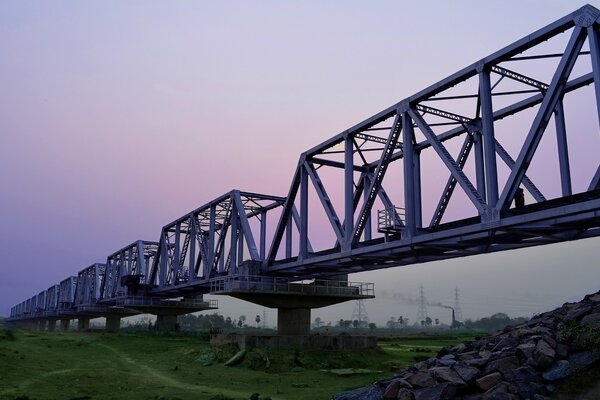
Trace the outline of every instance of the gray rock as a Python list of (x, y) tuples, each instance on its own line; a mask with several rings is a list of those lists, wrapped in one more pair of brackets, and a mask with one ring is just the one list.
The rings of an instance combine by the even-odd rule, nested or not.
[(568, 357), (569, 349), (570, 348), (566, 345), (562, 343), (558, 343), (555, 349), (557, 357), (563, 359)]
[(377, 386), (372, 385), (367, 387), (357, 389), (350, 391), (339, 393), (333, 396), (332, 400), (384, 400), (382, 393)]
[(470, 382), (480, 374), (480, 370), (474, 367), (462, 364), (458, 364), (453, 367), (453, 368), (456, 373), (466, 382)]
[(452, 359), (448, 359), (442, 358), (437, 361), (437, 364), (446, 367), (451, 367), (456, 364), (456, 360)]
[(582, 318), (581, 323), (583, 325), (589, 326), (593, 328), (600, 328), (600, 313), (595, 313), (587, 315), (586, 316)]
[(485, 372), (487, 373), (495, 371), (499, 371), (504, 375), (520, 366), (518, 358), (515, 356), (510, 356), (508, 357), (501, 358), (497, 360), (491, 361), (486, 365)]
[(478, 393), (474, 393), (472, 394), (468, 394), (464, 396), (463, 395), (463, 400), (481, 400), (482, 398), (482, 394)]
[(572, 375), (575, 371), (569, 362), (565, 360), (560, 360), (553, 365), (549, 370), (545, 372), (542, 376), (546, 381), (552, 382), (564, 379)]
[(492, 351), (497, 351), (509, 348), (513, 348), (519, 344), (518, 340), (513, 337), (507, 336), (503, 338), (493, 347)]
[(522, 339), (523, 337), (528, 336), (534, 335), (535, 333), (532, 329), (525, 327), (523, 327), (516, 330), (515, 331), (515, 335), (520, 338)]
[(509, 373), (506, 374), (505, 377), (508, 380), (514, 382), (521, 382), (528, 383), (533, 382), (538, 380), (538, 372), (530, 366), (522, 366), (524, 367), (517, 368)]
[(476, 383), (477, 387), (484, 391), (486, 391), (490, 389), (502, 381), (502, 377), (500, 373), (498, 372), (494, 372), (494, 373), (484, 376), (476, 380)]
[(509, 393), (509, 386), (507, 382), (501, 382), (496, 385), (485, 392), (482, 397), (482, 400), (518, 400), (513, 394)]
[(579, 371), (586, 368), (591, 365), (600, 360), (600, 353), (593, 353), (589, 351), (586, 351), (577, 353), (571, 355), (568, 360), (570, 365), (575, 371)]
[(439, 381), (457, 384), (464, 387), (465, 383), (463, 380), (455, 371), (448, 367), (437, 367), (430, 370), (433, 374), (434, 378), (435, 378)]
[(551, 336), (549, 335), (545, 335), (543, 338), (546, 343), (547, 343), (554, 349), (556, 348), (557, 344), (556, 340)]
[(424, 387), (431, 387), (436, 385), (436, 381), (434, 379), (429, 373), (425, 372), (417, 372), (417, 373), (408, 378), (407, 380), (411, 385), (423, 388)]
[(394, 399), (399, 400), (415, 400), (415, 398), (413, 392), (410, 390), (405, 388), (401, 388), (398, 393), (396, 398)]
[(593, 302), (600, 303), (600, 293), (597, 293), (597, 294), (585, 296), (587, 297), (585, 298)]
[(456, 392), (456, 388), (453, 384), (447, 383), (443, 383), (433, 387), (420, 389), (414, 392), (415, 400), (450, 400), (454, 399)]
[(383, 398), (386, 400), (395, 400), (397, 397), (398, 393), (401, 388), (400, 383), (396, 380), (397, 381), (393, 381), (388, 385), (383, 394)]
[(581, 304), (577, 304), (573, 309), (569, 310), (568, 314), (565, 316), (564, 321), (572, 321), (581, 319), (584, 315), (588, 314), (592, 309), (592, 307), (588, 305)]
[(535, 343), (531, 342), (527, 342), (519, 345), (517, 347), (516, 353), (519, 358), (523, 361), (527, 360), (533, 357), (533, 353), (536, 347)]
[(539, 340), (533, 353), (533, 357), (538, 367), (545, 369), (551, 366), (556, 356), (555, 352), (549, 344), (543, 340)]
[(450, 351), (454, 353), (460, 353), (465, 351), (467, 347), (465, 344), (461, 343), (451, 348)]
[(412, 385), (403, 379), (395, 379), (388, 383), (387, 386), (384, 386), (385, 388), (383, 395), (384, 399), (388, 400), (389, 399), (394, 400), (398, 397), (400, 392), (404, 389), (408, 390), (408, 392), (412, 393), (411, 388), (412, 390)]
[(533, 398), (537, 394), (546, 394), (545, 386), (539, 383), (535, 382), (527, 382), (518, 381), (513, 383), (513, 385), (516, 389), (516, 393), (520, 395), (523, 399), (529, 399)]

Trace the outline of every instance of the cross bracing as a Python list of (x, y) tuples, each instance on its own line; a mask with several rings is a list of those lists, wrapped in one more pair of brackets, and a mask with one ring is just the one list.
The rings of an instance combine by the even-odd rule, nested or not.
[(320, 279), (349, 273), (507, 250), (597, 236), (600, 232), (600, 157), (596, 157), (599, 136), (600, 92), (600, 11), (588, 5), (480, 60), (417, 93), (402, 100), (301, 154), (285, 198), (233, 190), (163, 227), (157, 242), (137, 242), (109, 256), (105, 264), (97, 264), (12, 308), (11, 316), (35, 315), (45, 308), (70, 310), (89, 301), (110, 304), (132, 295), (162, 298), (210, 293), (211, 282), (241, 275), (285, 278), (289, 280)]

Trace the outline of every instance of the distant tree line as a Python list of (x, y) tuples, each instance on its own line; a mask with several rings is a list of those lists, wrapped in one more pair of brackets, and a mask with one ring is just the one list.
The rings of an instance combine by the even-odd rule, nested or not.
[(524, 317), (510, 318), (506, 313), (497, 313), (490, 316), (475, 320), (468, 319), (464, 321), (464, 328), (470, 330), (481, 330), (489, 332), (500, 330), (509, 325), (516, 325), (525, 322), (529, 319)]
[(235, 321), (230, 317), (224, 317), (223, 315), (216, 313), (210, 314), (201, 314), (197, 315), (189, 314), (183, 315), (178, 317), (178, 323), (183, 330), (209, 330), (213, 328), (220, 328), (224, 329), (237, 327), (238, 321), (241, 322), (241, 327), (245, 326), (245, 316), (241, 316), (239, 320)]

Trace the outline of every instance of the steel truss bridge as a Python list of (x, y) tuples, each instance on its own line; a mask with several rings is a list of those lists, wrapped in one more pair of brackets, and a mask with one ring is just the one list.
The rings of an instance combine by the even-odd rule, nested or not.
[[(332, 295), (374, 296), (372, 284), (330, 284), (344, 274), (593, 237), (600, 235), (600, 157), (576, 168), (569, 150), (573, 142), (599, 139), (600, 91), (600, 11), (588, 4), (578, 10), (401, 101), (301, 154), (286, 198), (234, 190), (194, 210), (162, 228), (158, 242), (137, 241), (107, 257), (106, 263), (93, 265), (11, 308), (11, 320), (100, 314), (110, 312), (128, 315), (158, 307), (216, 308), (201, 299), (202, 294), (253, 290), (252, 282), (260, 282), (261, 293), (305, 289), (290, 283), (304, 280)], [(583, 117), (576, 111), (588, 105), (594, 114), (582, 128), (573, 128)], [(322, 242), (322, 231), (330, 231), (330, 245), (320, 249), (312, 246)], [(530, 164), (542, 164), (542, 174), (532, 174)]]

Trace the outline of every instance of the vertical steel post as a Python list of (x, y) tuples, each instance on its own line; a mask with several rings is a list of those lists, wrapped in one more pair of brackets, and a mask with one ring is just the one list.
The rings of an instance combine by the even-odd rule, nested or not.
[(179, 270), (181, 254), (180, 247), (181, 223), (176, 224), (175, 232), (174, 255), (171, 267), (172, 271), (172, 278), (173, 280), (172, 285), (179, 285), (179, 275), (180, 271)]
[(486, 201), (485, 175), (485, 170), (483, 150), (483, 138), (481, 132), (478, 131), (473, 133), (475, 152), (475, 168), (476, 176), (477, 190), (479, 194)]
[(479, 73), (479, 92), (481, 103), (482, 125), (482, 130), (484, 142), (484, 158), (487, 194), (487, 203), (490, 208), (494, 208), (498, 200), (498, 184), (495, 142), (495, 138), (490, 80), (490, 72), (484, 65)]
[(212, 267), (217, 265), (215, 258), (215, 245), (216, 223), (216, 205), (211, 203), (209, 217), (210, 218), (209, 222), (208, 245), (208, 260), (203, 260), (204, 268), (205, 272), (203, 278), (208, 280)]
[(293, 235), (292, 226), (293, 228), (292, 221), (292, 215), (291, 212), (286, 225), (285, 252), (285, 257), (289, 259), (292, 255), (292, 233)]
[[(197, 238), (200, 232), (198, 232), (197, 225), (195, 218), (197, 218), (192, 214), (190, 214), (189, 223), (190, 234), (188, 254), (188, 269), (189, 281), (192, 281), (196, 279), (196, 273), (195, 269), (196, 261), (196, 246)], [(203, 261), (206, 262), (206, 260)]]
[(346, 251), (350, 250), (354, 231), (354, 211), (353, 196), (354, 190), (353, 169), (354, 165), (353, 160), (354, 151), (352, 138), (349, 133), (345, 138), (344, 161), (344, 211), (345, 209), (344, 217), (344, 243), (342, 243), (342, 249)]
[(138, 240), (136, 244), (137, 257), (138, 269), (137, 273), (140, 274), (144, 275), (144, 283), (147, 283), (149, 271), (149, 266), (144, 256), (144, 244), (142, 241)]
[(599, 122), (600, 124), (600, 35), (596, 27), (596, 24), (593, 24), (587, 28), (588, 39), (589, 43), (591, 60), (592, 64), (592, 74), (594, 79), (594, 83), (596, 102)]
[(261, 211), (260, 230), (260, 257), (262, 261), (264, 261), (266, 256), (266, 235), (267, 223), (266, 225), (267, 217), (267, 212), (265, 211)]
[(562, 196), (570, 196), (572, 192), (568, 148), (566, 133), (566, 128), (563, 104), (562, 99), (557, 102), (557, 105), (555, 111), (555, 121), (557, 140), (559, 163), (561, 180)]
[(164, 287), (167, 274), (168, 258), (168, 248), (167, 250), (168, 243), (167, 239), (168, 235), (163, 229), (163, 236), (161, 242), (160, 254), (159, 275), (160, 282), (159, 283), (159, 287)]
[(299, 247), (299, 253), (298, 258), (301, 260), (307, 258), (308, 254), (307, 242), (308, 240), (308, 173), (304, 165), (301, 169), (300, 196), (300, 220)]
[(405, 230), (404, 234), (408, 237), (414, 236), (416, 232), (415, 209), (415, 190), (414, 167), (414, 132), (412, 120), (408, 112), (404, 112), (402, 121), (403, 127), (403, 159), (404, 181), (405, 215)]
[[(372, 224), (371, 217), (372, 211), (369, 211), (369, 215), (367, 216), (364, 231), (364, 241), (368, 241), (372, 239)], [(369, 183), (368, 176), (366, 173), (363, 177), (363, 196), (365, 200), (369, 197)]]
[(240, 222), (241, 217), (239, 215), (238, 217), (238, 246), (237, 257), (238, 255), (237, 261), (235, 266), (235, 270), (237, 273), (239, 267), (243, 261), (244, 255), (244, 245), (245, 235)]
[(230, 227), (231, 236), (230, 247), (229, 272), (235, 270), (234, 266), (237, 262), (237, 255), (238, 225), (238, 211), (236, 206), (232, 198), (231, 202), (232, 202), (231, 206), (232, 208), (231, 212)]
[(420, 151), (415, 151), (413, 158), (414, 170), (414, 196), (415, 206), (414, 213), (415, 224), (416, 228), (422, 228), (422, 208), (421, 185), (421, 170), (420, 155)]

